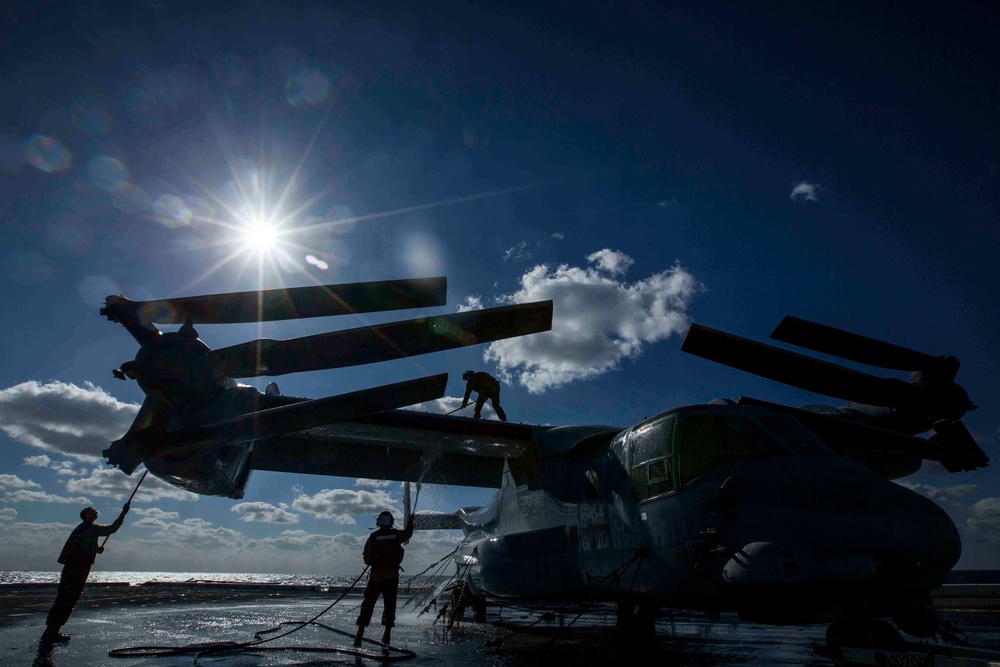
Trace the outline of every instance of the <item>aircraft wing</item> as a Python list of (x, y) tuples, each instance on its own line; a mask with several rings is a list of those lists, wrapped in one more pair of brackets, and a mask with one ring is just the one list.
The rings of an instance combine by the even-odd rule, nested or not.
[(249, 464), (253, 469), (280, 472), (366, 478), (492, 488), (500, 487), (504, 459), (537, 454), (535, 445), (539, 429), (550, 428), (447, 416), (407, 410), (394, 410), (254, 442)]
[(575, 448), (611, 438), (622, 427), (601, 425), (582, 425), (562, 426), (519, 424), (464, 418), (399, 409), (368, 415), (256, 442), (249, 463), (254, 469), (295, 473), (366, 478), (492, 488), (500, 488), (505, 459), (539, 460), (567, 455)]
[(168, 431), (156, 427), (139, 429), (127, 434), (102, 452), (109, 462), (129, 475), (147, 458), (187, 455), (196, 451), (266, 439), (291, 432), (299, 433), (309, 429), (390, 409), (434, 400), (443, 396), (447, 382), (447, 374), (439, 374), (325, 398), (307, 400), (293, 398), (287, 405), (252, 412), (214, 423)]

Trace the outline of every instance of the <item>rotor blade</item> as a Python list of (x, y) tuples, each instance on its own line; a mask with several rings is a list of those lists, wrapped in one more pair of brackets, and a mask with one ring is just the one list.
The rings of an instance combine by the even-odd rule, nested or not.
[(130, 319), (143, 323), (182, 324), (189, 320), (196, 324), (243, 323), (319, 317), (402, 309), (443, 306), (446, 301), (446, 277), (379, 281), (240, 292), (138, 302), (110, 296), (102, 313), (115, 322)]
[(949, 450), (949, 455), (947, 459), (942, 458), (941, 462), (949, 472), (963, 471), (970, 471), (980, 467), (988, 467), (989, 458), (960, 420), (950, 422), (943, 422), (934, 426), (935, 433), (928, 440), (947, 446)]
[(921, 397), (917, 388), (901, 380), (893, 378), (880, 378), (824, 361), (699, 325), (692, 324), (682, 344), (682, 351), (792, 386), (824, 395), (876, 406), (903, 407), (918, 403)]
[(217, 374), (230, 377), (274, 376), (290, 373), (346, 367), (395, 359), (445, 350), (550, 330), (552, 322), (552, 301), (546, 301), (416, 319), (285, 340), (262, 339), (211, 351), (208, 357)]
[(172, 455), (209, 447), (274, 437), (441, 398), (445, 392), (448, 377), (445, 373), (325, 398), (310, 400), (251, 413), (205, 426), (194, 427), (172, 432), (152, 434), (139, 431), (112, 444), (103, 454), (110, 463), (129, 473), (147, 458)]
[(947, 381), (953, 381), (958, 368), (958, 361), (950, 357), (938, 357), (872, 338), (791, 316), (786, 316), (771, 334), (770, 338), (856, 362), (882, 368), (909, 371), (923, 370), (936, 371)]

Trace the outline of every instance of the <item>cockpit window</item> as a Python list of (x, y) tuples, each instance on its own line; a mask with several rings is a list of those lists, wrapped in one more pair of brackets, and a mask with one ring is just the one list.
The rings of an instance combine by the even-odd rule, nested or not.
[(787, 451), (769, 434), (745, 415), (696, 414), (687, 416), (682, 423), (677, 447), (680, 482), (683, 486), (711, 471), (740, 459), (755, 457), (789, 455)]
[(835, 454), (818, 436), (795, 417), (786, 415), (765, 415), (757, 418), (763, 426), (779, 438), (781, 443), (785, 445), (796, 454), (809, 457), (822, 456), (831, 456)]
[(647, 425), (641, 426), (630, 433), (628, 437), (629, 459), (631, 471), (631, 480), (637, 500), (643, 500), (674, 491), (673, 464), (673, 435), (676, 418), (669, 418)]

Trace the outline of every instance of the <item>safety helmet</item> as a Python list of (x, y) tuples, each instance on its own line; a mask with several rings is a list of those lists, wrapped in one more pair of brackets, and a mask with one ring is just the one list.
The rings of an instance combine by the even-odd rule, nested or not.
[(468, 370), (463, 373), (462, 378), (464, 380), (469, 380), (474, 374), (473, 370)]
[(384, 528), (392, 527), (394, 522), (394, 518), (392, 514), (387, 511), (382, 511), (378, 516), (376, 520), (377, 526)]

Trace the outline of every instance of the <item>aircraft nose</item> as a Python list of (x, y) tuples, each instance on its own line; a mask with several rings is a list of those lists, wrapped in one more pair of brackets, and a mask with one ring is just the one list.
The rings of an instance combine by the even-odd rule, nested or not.
[(849, 461), (835, 460), (804, 462), (797, 460), (739, 472), (726, 485), (738, 497), (739, 526), (738, 546), (723, 567), (723, 578), (728, 584), (753, 586), (836, 581), (903, 590), (927, 590), (938, 587), (961, 555), (961, 541), (954, 523), (936, 503), (909, 489), (873, 475)]

